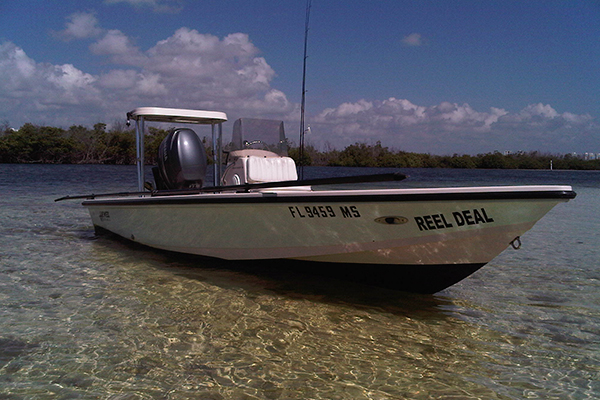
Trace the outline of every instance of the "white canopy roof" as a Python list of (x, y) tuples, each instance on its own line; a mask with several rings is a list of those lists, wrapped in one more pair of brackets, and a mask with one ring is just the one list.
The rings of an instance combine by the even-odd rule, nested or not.
[(139, 107), (127, 113), (127, 119), (139, 120), (142, 116), (145, 121), (164, 122), (171, 122), (197, 124), (218, 124), (227, 121), (227, 115), (223, 112), (197, 110), (181, 109), (152, 107)]

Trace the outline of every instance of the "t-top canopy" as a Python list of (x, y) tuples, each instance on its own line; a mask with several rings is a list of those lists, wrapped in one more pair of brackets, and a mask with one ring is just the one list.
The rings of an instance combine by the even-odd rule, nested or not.
[(181, 109), (152, 107), (139, 107), (127, 113), (127, 119), (139, 120), (142, 116), (145, 121), (164, 122), (171, 122), (197, 124), (218, 124), (227, 121), (227, 115), (223, 112), (197, 110)]

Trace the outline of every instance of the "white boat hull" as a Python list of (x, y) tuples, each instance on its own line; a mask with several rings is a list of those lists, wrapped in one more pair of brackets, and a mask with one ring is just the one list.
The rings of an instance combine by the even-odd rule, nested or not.
[(437, 291), (456, 282), (493, 259), (530, 228), (558, 203), (573, 198), (574, 194), (569, 186), (528, 186), (524, 187), (504, 187), (312, 191), (275, 190), (247, 193), (228, 193), (87, 200), (83, 203), (89, 210), (94, 225), (144, 245), (166, 250), (232, 260), (292, 259), (359, 266), (369, 265), (390, 268), (399, 273), (417, 268), (427, 275), (428, 268), (445, 269), (452, 276), (430, 288), (418, 288), (414, 291)]

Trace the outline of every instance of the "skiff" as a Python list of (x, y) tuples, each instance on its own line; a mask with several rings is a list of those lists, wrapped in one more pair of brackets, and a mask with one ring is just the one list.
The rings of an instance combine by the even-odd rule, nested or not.
[[(434, 293), (454, 284), (476, 271), (510, 246), (519, 247), (521, 236), (557, 204), (573, 199), (576, 195), (570, 186), (501, 186), (479, 187), (402, 188), (395, 182), (383, 188), (358, 188), (335, 187), (341, 183), (349, 183), (402, 180), (406, 176), (399, 174), (374, 175), (328, 179), (298, 180), (297, 166), (287, 155), (287, 144), (282, 121), (243, 119), (235, 121), (231, 144), (222, 147), (222, 124), (228, 118), (223, 112), (144, 107), (130, 111), (127, 116), (136, 123), (138, 191), (100, 195), (68, 196), (57, 200), (80, 198), (89, 212), (94, 226), (139, 243), (159, 249), (230, 260), (277, 260), (281, 268), (286, 268), (286, 259), (323, 270), (327, 269), (373, 277), (378, 284), (405, 291)], [(168, 135), (160, 146), (158, 166), (153, 168), (154, 184), (144, 183), (144, 123), (149, 121), (194, 125), (209, 125), (212, 133), (213, 179), (212, 185), (206, 183), (207, 155), (201, 140), (192, 128), (176, 128)]]

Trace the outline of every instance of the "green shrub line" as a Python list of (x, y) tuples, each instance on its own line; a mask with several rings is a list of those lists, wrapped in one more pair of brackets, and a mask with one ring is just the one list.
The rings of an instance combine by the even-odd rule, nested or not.
[[(5, 127), (0, 134), (0, 163), (96, 164), (136, 164), (135, 134), (132, 129), (117, 125), (108, 131), (105, 123), (96, 123), (92, 129), (78, 125), (67, 129), (45, 126), (37, 126), (29, 123), (16, 130)], [(305, 147), (302, 165), (313, 166), (412, 168), (512, 169), (550, 169), (550, 164), (555, 169), (580, 170), (600, 170), (600, 160), (586, 160), (574, 154), (553, 154), (536, 151), (503, 154), (497, 151), (474, 155), (459, 154), (447, 155), (437, 155), (409, 152), (391, 149), (378, 142), (375, 145), (357, 142), (341, 150), (331, 149), (322, 152), (311, 145)], [(167, 130), (150, 127), (145, 137), (145, 160), (147, 164), (155, 164), (159, 145), (167, 134)], [(291, 147), (289, 153), (296, 163), (300, 164), (298, 147)], [(203, 139), (210, 159), (211, 152), (209, 140)]]

